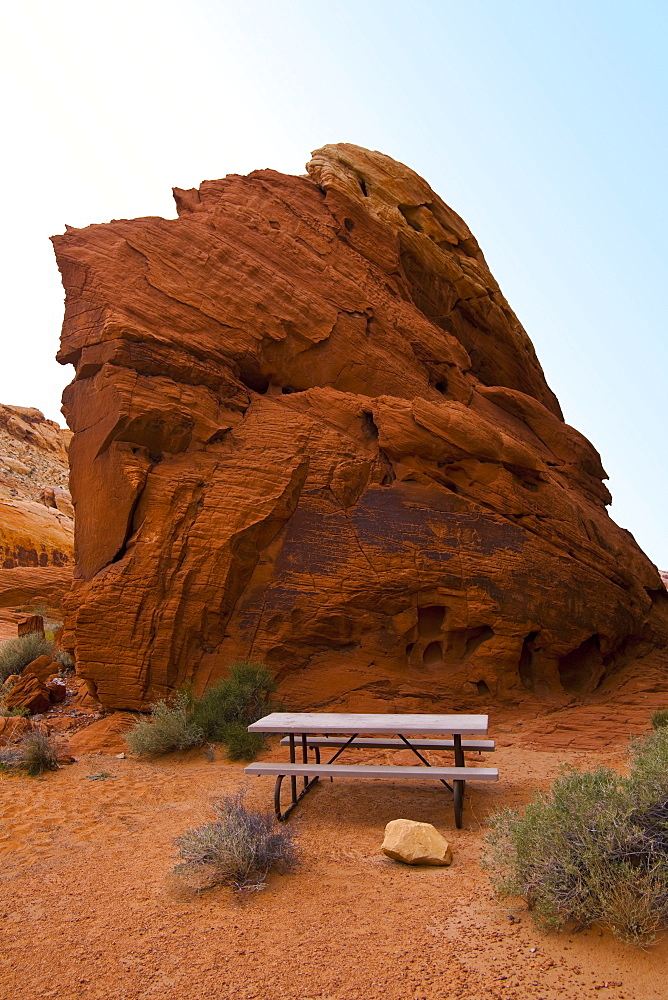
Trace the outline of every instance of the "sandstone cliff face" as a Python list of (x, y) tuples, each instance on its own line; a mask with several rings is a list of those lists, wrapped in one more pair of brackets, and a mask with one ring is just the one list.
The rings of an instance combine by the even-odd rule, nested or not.
[(53, 239), (67, 295), (60, 361), (76, 365), (76, 379), (64, 394), (65, 411), (74, 435), (70, 451), (72, 492), (76, 509), (76, 575), (66, 627), (80, 673), (96, 686), (101, 701), (116, 708), (139, 708), (187, 683), (200, 692), (238, 658), (264, 660), (275, 672), (290, 706), (408, 707), (436, 709), (494, 698), (585, 693), (637, 649), (666, 639), (666, 593), (656, 568), (606, 512), (605, 474), (593, 445), (565, 423), (528, 338), (497, 285), (467, 225), (414, 172), (385, 156), (347, 144), (318, 150), (301, 178), (266, 170), (204, 183), (199, 190), (175, 191), (179, 219), (148, 218), (72, 230)]

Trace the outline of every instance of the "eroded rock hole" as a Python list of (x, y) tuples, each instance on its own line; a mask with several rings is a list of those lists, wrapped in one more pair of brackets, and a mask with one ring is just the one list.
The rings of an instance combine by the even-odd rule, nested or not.
[(251, 391), (261, 394), (266, 394), (270, 384), (269, 378), (258, 371), (248, 368), (240, 369), (239, 379)]
[(223, 428), (216, 431), (207, 439), (206, 444), (213, 444), (222, 442), (225, 438), (230, 432), (230, 428)]
[(348, 217), (344, 218), (344, 225), (347, 231), (350, 232), (354, 229), (355, 225), (354, 220)]
[(535, 683), (533, 667), (533, 659), (534, 643), (538, 635), (538, 631), (533, 631), (525, 637), (519, 659), (518, 668), (520, 679), (523, 686), (529, 691), (533, 691)]
[(420, 210), (422, 206), (406, 205), (399, 204), (398, 208), (408, 225), (417, 232), (422, 233), (423, 231), (423, 227), (420, 221)]
[(368, 191), (366, 183), (364, 179), (363, 178), (359, 178), (359, 185), (362, 192), (365, 197), (368, 197)]
[(539, 473), (534, 470), (529, 469), (509, 463), (503, 463), (505, 468), (519, 481), (522, 487), (532, 492), (538, 491), (545, 482)]
[(478, 694), (485, 697), (490, 696), (491, 692), (489, 687), (487, 683), (483, 680), (479, 680), (475, 682)]
[(446, 379), (441, 379), (435, 383), (434, 388), (443, 395), (447, 395), (448, 391), (448, 383)]
[(654, 589), (645, 587), (645, 590), (654, 605), (664, 605), (668, 604), (668, 593), (663, 585), (659, 588)]
[(374, 421), (372, 412), (364, 411), (362, 415), (362, 429), (366, 436), (373, 440), (377, 440), (379, 436), (378, 429)]
[(420, 637), (427, 639), (435, 639), (440, 635), (445, 616), (445, 607), (441, 606), (429, 606), (418, 608), (418, 633)]
[(488, 626), (482, 626), (468, 630), (465, 647), (465, 657), (469, 657), (477, 650), (480, 645), (494, 636), (494, 632), (492, 628)]
[(383, 476), (380, 484), (385, 487), (391, 486), (396, 479), (396, 474), (390, 460), (386, 454), (382, 449), (379, 449), (379, 455), (383, 462), (384, 466)]
[(292, 387), (288, 386), (283, 386), (281, 389), (281, 393), (284, 394), (291, 394), (296, 391)]
[(441, 665), (443, 662), (443, 654), (441, 644), (440, 642), (431, 642), (425, 649), (423, 655), (423, 664), (426, 666), (432, 666)]
[(407, 657), (410, 657), (410, 655), (414, 647), (415, 643), (410, 642), (412, 643), (407, 644), (406, 649), (406, 653)]
[(560, 659), (558, 666), (560, 681), (565, 691), (575, 694), (580, 694), (592, 689), (596, 686), (603, 670), (603, 663), (600, 645), (600, 638), (598, 634), (594, 634), (582, 643), (579, 647)]

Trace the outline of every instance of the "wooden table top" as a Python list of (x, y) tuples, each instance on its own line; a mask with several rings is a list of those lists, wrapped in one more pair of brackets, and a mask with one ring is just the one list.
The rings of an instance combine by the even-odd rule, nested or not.
[(486, 735), (488, 727), (488, 715), (450, 714), (437, 715), (433, 714), (317, 713), (272, 713), (247, 727), (249, 732), (266, 732), (323, 734), (358, 733), (397, 733), (480, 735)]

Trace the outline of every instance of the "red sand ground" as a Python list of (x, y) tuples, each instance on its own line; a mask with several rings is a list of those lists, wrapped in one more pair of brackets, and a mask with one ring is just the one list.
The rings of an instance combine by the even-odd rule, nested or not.
[[(250, 804), (271, 808), (272, 780), (243, 778), (243, 765), (227, 763), (219, 753), (212, 763), (199, 751), (147, 763), (102, 754), (81, 756), (76, 763), (42, 779), (1, 778), (2, 815), (0, 831), (2, 941), (0, 997), (112, 1000), (224, 1000), (228, 997), (297, 1000), (432, 1000), (455, 997), (473, 1000), (550, 1000), (559, 996), (664, 1000), (668, 939), (646, 950), (623, 945), (596, 929), (574, 934), (546, 935), (536, 930), (522, 905), (495, 901), (479, 861), (486, 817), (501, 804), (519, 804), (550, 783), (564, 759), (585, 768), (606, 763), (623, 769), (629, 736), (643, 732), (651, 711), (668, 700), (646, 667), (599, 703), (565, 708), (537, 717), (524, 710), (490, 710), (490, 731), (499, 747), (488, 759), (500, 768), (500, 783), (470, 788), (463, 831), (455, 831), (450, 796), (436, 784), (324, 782), (307, 797), (292, 819), (302, 853), (302, 865), (291, 874), (273, 876), (266, 890), (236, 898), (225, 888), (194, 895), (173, 876), (174, 836), (211, 818), (210, 802), (247, 784)], [(452, 868), (407, 868), (382, 857), (379, 849), (386, 822), (400, 816), (432, 822), (449, 838), (455, 854)], [(267, 757), (284, 753), (274, 745)]]

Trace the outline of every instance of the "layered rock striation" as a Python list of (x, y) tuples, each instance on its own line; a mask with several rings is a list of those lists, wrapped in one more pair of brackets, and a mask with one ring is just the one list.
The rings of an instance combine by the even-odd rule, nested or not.
[(343, 143), (317, 150), (301, 178), (265, 170), (203, 183), (199, 190), (175, 191), (178, 219), (147, 218), (71, 230), (53, 239), (67, 297), (59, 361), (76, 367), (76, 378), (64, 394), (64, 410), (74, 434), (70, 450), (71, 486), (76, 512), (76, 581), (69, 603), (66, 641), (75, 652), (78, 669), (109, 707), (138, 709), (186, 684), (201, 692), (236, 659), (261, 659), (273, 669), (291, 706), (444, 707), (497, 698), (586, 694), (635, 652), (665, 640), (667, 596), (657, 570), (605, 509), (610, 500), (599, 455), (584, 437), (565, 423), (529, 339), (506, 301), (468, 227), (414, 172), (386, 156)]

